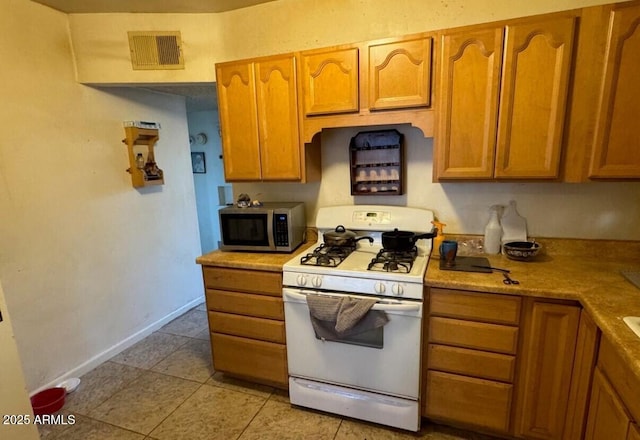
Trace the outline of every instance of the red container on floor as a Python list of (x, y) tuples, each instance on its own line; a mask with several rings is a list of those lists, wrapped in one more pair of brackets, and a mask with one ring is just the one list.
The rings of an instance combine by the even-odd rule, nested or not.
[(31, 397), (31, 404), (35, 415), (39, 415), (52, 414), (61, 409), (65, 403), (66, 389), (61, 387), (57, 387), (44, 390)]

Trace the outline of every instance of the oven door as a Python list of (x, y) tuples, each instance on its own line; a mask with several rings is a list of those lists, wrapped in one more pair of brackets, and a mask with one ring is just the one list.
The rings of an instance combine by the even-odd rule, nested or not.
[(419, 398), (419, 380), (422, 304), (418, 301), (405, 301), (388, 298), (379, 298), (379, 302), (370, 309), (385, 311), (389, 320), (380, 333), (374, 332), (361, 343), (351, 340), (343, 341), (330, 341), (317, 338), (310, 320), (309, 309), (306, 299), (306, 294), (317, 294), (341, 297), (346, 295), (336, 292), (323, 292), (285, 287), (283, 291), (289, 376), (340, 385), (414, 400)]

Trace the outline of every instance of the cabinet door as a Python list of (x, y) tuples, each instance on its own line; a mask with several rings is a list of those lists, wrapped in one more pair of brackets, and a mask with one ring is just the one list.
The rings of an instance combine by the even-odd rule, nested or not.
[(493, 177), (497, 123), (497, 115), (503, 40), (503, 28), (490, 28), (476, 31), (443, 35), (441, 42), (441, 52), (439, 60), (439, 109), (437, 113), (437, 129), (435, 138), (436, 158), (436, 179), (487, 179)]
[(413, 107), (427, 107), (430, 103), (431, 57), (431, 37), (369, 46), (369, 108), (374, 110)]
[(627, 440), (640, 440), (640, 429), (638, 425), (632, 424), (629, 430)]
[(226, 181), (253, 180), (261, 180), (261, 172), (255, 87), (253, 63), (249, 62), (220, 64), (216, 66), (217, 84), (220, 117), (222, 136), (222, 146), (225, 176)]
[(637, 118), (640, 113), (640, 89), (638, 85), (638, 73), (640, 69), (640, 6), (636, 5), (630, 7), (618, 6), (611, 12), (603, 76), (601, 85), (597, 114), (594, 147), (591, 160), (589, 178), (640, 178), (640, 138), (635, 128)]
[(303, 52), (301, 56), (304, 103), (304, 112), (306, 116), (313, 115), (358, 112), (359, 108), (358, 95), (358, 49), (354, 47), (339, 50)]
[(522, 348), (518, 396), (516, 433), (529, 438), (552, 439), (560, 439), (563, 432), (571, 379), (580, 311), (579, 307), (570, 305), (534, 302), (527, 305), (523, 329), (524, 337)]
[(538, 22), (510, 25), (506, 27), (504, 66), (500, 102), (495, 176), (499, 178), (556, 178), (559, 171), (567, 95), (571, 65), (575, 21), (575, 17), (562, 17)]
[(262, 176), (262, 180), (301, 180), (300, 142), (299, 138), (298, 123), (295, 60), (292, 55), (259, 61), (255, 65), (257, 100), (257, 110), (259, 125), (260, 153)]
[(596, 368), (594, 374), (585, 440), (626, 440), (628, 434), (630, 423), (630, 418), (619, 398), (599, 368)]
[(597, 352), (600, 335), (600, 331), (586, 311), (582, 309), (580, 317), (574, 360), (566, 419), (563, 436), (564, 440), (584, 439), (585, 422), (588, 410), (589, 393), (597, 356)]

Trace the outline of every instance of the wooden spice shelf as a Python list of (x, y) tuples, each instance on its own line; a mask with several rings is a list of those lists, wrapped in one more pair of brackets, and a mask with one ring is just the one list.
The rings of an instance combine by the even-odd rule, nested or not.
[(382, 130), (361, 132), (351, 139), (350, 148), (351, 156), (350, 160), (351, 170), (351, 195), (403, 195), (403, 176), (404, 172), (403, 145), (403, 135), (396, 130)]
[[(130, 126), (125, 128), (126, 137), (122, 141), (127, 147), (130, 167), (126, 170), (131, 174), (133, 188), (162, 185), (164, 184), (164, 174), (155, 161), (154, 148), (159, 139), (158, 129), (153, 129), (134, 127)], [(142, 152), (134, 147), (142, 145), (146, 147), (146, 151)]]

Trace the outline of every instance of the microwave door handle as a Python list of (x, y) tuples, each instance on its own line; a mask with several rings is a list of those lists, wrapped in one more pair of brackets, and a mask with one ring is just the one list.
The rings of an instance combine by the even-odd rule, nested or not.
[(274, 217), (274, 212), (271, 208), (268, 212), (267, 217), (267, 230), (269, 249), (274, 250), (276, 250), (275, 240), (273, 219)]

